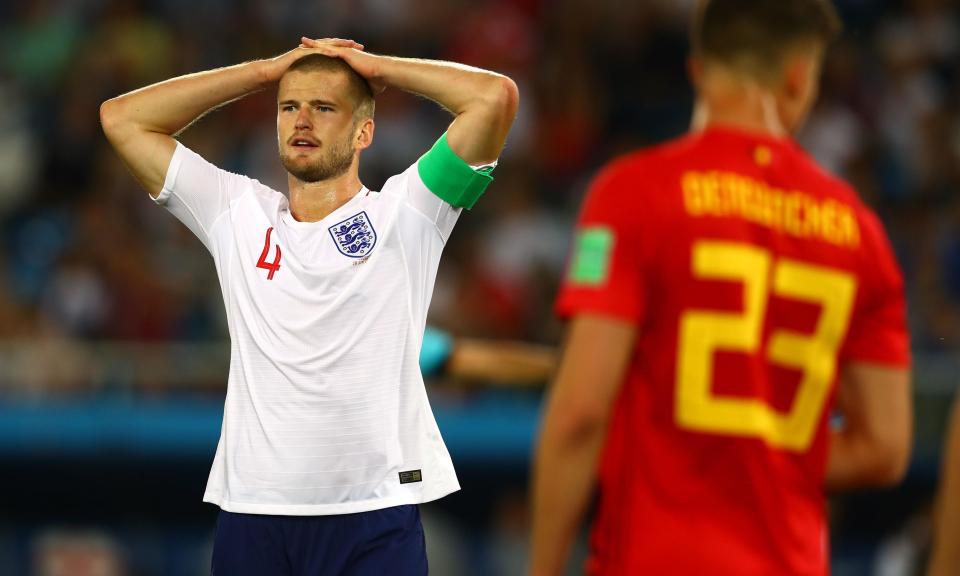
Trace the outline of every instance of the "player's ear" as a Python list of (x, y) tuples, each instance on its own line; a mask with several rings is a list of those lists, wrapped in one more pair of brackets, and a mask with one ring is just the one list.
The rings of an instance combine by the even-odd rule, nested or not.
[(785, 62), (783, 72), (783, 83), (781, 89), (782, 106), (787, 110), (786, 118), (789, 129), (794, 132), (803, 122), (812, 105), (816, 98), (819, 86), (820, 62), (819, 50), (804, 50), (795, 52)]
[(358, 124), (355, 139), (355, 148), (358, 150), (363, 150), (367, 148), (372, 144), (375, 127), (374, 120), (371, 118), (366, 118)]
[(786, 96), (791, 100), (802, 100), (809, 96), (816, 84), (816, 76), (817, 68), (815, 58), (808, 54), (797, 54), (787, 59), (784, 69), (784, 84), (783, 88)]

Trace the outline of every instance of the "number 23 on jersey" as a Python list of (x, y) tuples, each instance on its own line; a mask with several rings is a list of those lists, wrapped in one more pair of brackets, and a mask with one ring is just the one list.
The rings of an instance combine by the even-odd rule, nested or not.
[[(722, 241), (700, 241), (693, 246), (692, 271), (696, 279), (738, 282), (743, 286), (744, 307), (740, 312), (688, 309), (680, 317), (676, 380), (675, 417), (680, 428), (699, 432), (757, 438), (776, 448), (800, 452), (807, 450), (812, 442), (836, 373), (838, 352), (849, 323), (857, 287), (856, 277), (845, 271), (785, 258), (774, 259), (768, 250), (748, 244)], [(780, 413), (759, 399), (720, 396), (712, 392), (715, 353), (720, 351), (759, 354), (767, 305), (771, 295), (818, 305), (821, 311), (812, 335), (783, 329), (773, 329), (765, 348), (767, 363), (801, 371), (802, 377), (791, 407), (787, 413)]]

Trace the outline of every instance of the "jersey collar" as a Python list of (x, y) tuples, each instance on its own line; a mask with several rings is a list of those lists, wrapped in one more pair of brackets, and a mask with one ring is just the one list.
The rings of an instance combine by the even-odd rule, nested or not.
[(368, 194), (369, 190), (363, 185), (360, 190), (345, 203), (319, 221), (311, 222), (302, 222), (295, 219), (290, 211), (289, 198), (281, 210), (281, 218), (286, 225), (292, 228), (305, 230), (313, 228), (322, 229), (329, 225), (329, 222), (336, 222), (343, 219), (342, 214), (352, 209), (352, 207)]

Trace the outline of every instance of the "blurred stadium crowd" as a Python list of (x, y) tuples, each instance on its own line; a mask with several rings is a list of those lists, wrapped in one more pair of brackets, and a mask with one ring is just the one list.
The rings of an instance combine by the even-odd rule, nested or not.
[[(107, 147), (97, 125), (97, 105), (106, 98), (165, 77), (277, 54), (292, 47), (300, 35), (354, 37), (376, 52), (456, 60), (501, 71), (518, 80), (524, 103), (491, 194), (461, 223), (448, 248), (433, 306), (434, 321), (457, 333), (551, 341), (559, 335), (549, 306), (565, 261), (571, 221), (593, 168), (619, 151), (665, 139), (685, 130), (692, 96), (685, 74), (686, 34), (690, 1), (600, 2), (517, 0), (475, 2), (439, 0), (275, 2), (89, 0), (69, 1), (43, 0), (2, 5), (0, 82), (0, 218), (4, 249), (0, 254), (0, 338), (61, 341), (205, 341), (225, 337), (214, 271), (190, 233), (152, 206)], [(885, 220), (908, 278), (915, 347), (920, 350), (955, 349), (960, 322), (960, 176), (960, 34), (956, 5), (946, 0), (840, 0), (848, 32), (827, 61), (822, 97), (800, 141), (825, 165), (849, 178)], [(283, 175), (276, 159), (273, 94), (264, 92), (209, 115), (186, 133), (183, 140), (219, 165), (282, 187)], [(364, 159), (364, 179), (373, 188), (414, 161), (436, 138), (446, 119), (431, 106), (402, 94), (386, 93), (378, 102), (376, 142)]]
[[(685, 70), (690, 0), (627, 2), (620, 0), (317, 0), (310, 2), (251, 0), (26, 0), (0, 3), (0, 393), (5, 398), (47, 398), (51, 392), (85, 394), (133, 382), (149, 387), (180, 379), (191, 364), (157, 361), (146, 354), (118, 369), (115, 355), (91, 353), (103, 344), (194, 344), (214, 357), (227, 332), (216, 275), (206, 252), (190, 232), (150, 202), (108, 147), (98, 125), (98, 105), (109, 97), (172, 76), (279, 54), (295, 46), (301, 35), (351, 37), (375, 52), (460, 61), (509, 74), (521, 87), (521, 111), (489, 194), (457, 226), (442, 262), (431, 313), (432, 322), (457, 334), (557, 343), (561, 333), (550, 309), (565, 262), (573, 219), (593, 170), (616, 153), (681, 134), (686, 128), (693, 98)], [(950, 358), (960, 346), (960, 43), (960, 8), (950, 0), (837, 0), (847, 31), (826, 62), (820, 101), (799, 140), (823, 164), (850, 180), (884, 220), (907, 278), (913, 346), (921, 358)], [(182, 141), (214, 163), (284, 190), (284, 175), (277, 159), (274, 93), (267, 91), (209, 114), (184, 134)], [(448, 119), (431, 104), (389, 91), (378, 98), (374, 146), (364, 155), (361, 177), (373, 189), (415, 161), (439, 135)], [(195, 361), (194, 383), (222, 385), (222, 377)]]

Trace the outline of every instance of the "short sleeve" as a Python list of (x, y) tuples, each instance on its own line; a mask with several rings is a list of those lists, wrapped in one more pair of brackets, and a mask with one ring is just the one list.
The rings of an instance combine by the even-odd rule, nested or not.
[(862, 221), (862, 232), (864, 255), (857, 306), (853, 313), (848, 334), (841, 353), (842, 360), (877, 363), (898, 367), (908, 367), (911, 361), (903, 278), (887, 237), (880, 222), (872, 213), (867, 212)]
[(218, 168), (188, 148), (178, 142), (166, 174), (162, 190), (154, 200), (159, 205), (165, 208), (192, 231), (207, 247), (211, 250), (210, 231), (217, 219), (229, 209), (230, 200), (239, 193), (242, 177)]
[(644, 226), (637, 219), (642, 215), (631, 202), (636, 202), (637, 178), (622, 160), (602, 171), (591, 184), (575, 230), (571, 255), (556, 304), (557, 315), (565, 319), (580, 313), (593, 313), (614, 317), (638, 324), (644, 320), (647, 294), (644, 279), (644, 248), (639, 230)]
[(445, 133), (431, 149), (400, 175), (390, 179), (384, 187), (383, 192), (389, 194), (398, 194), (403, 197), (407, 204), (434, 224), (445, 242), (448, 238), (463, 208), (471, 209), (493, 179), (491, 174), (497, 163), (478, 166), (471, 166), (457, 156), (448, 146)]

